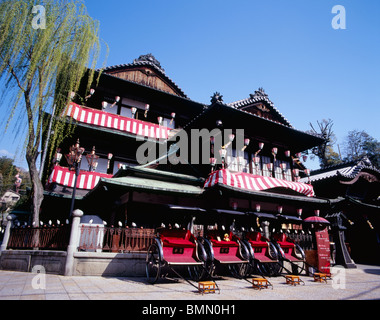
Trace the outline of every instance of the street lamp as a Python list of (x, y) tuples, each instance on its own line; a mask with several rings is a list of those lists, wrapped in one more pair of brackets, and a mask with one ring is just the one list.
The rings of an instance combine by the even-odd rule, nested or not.
[(95, 153), (95, 146), (94, 146), (91, 153), (86, 155), (86, 158), (89, 166), (89, 170), (90, 172), (94, 172), (96, 169), (98, 165), (98, 163), (99, 155), (98, 157)]
[(82, 158), (83, 152), (84, 154), (85, 149), (80, 147), (80, 143), (78, 139), (76, 144), (70, 147), (70, 153), (66, 155), (65, 156), (68, 163), (69, 167), (70, 170), (74, 170), (75, 174), (74, 188), (73, 188), (71, 204), (70, 213), (70, 217), (71, 217), (74, 207), (76, 190), (77, 186), (77, 181), (79, 174), (80, 169), (80, 165)]

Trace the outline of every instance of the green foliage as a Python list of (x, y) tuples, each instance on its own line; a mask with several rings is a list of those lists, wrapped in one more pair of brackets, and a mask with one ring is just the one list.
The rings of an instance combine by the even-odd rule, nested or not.
[(1, 195), (8, 189), (12, 189), (14, 185), (15, 179), (16, 178), (14, 178), (17, 173), (17, 168), (13, 164), (13, 160), (9, 158), (5, 157), (1, 157), (0, 160), (0, 195)]
[(345, 140), (345, 161), (357, 161), (367, 156), (374, 166), (380, 168), (380, 143), (366, 132), (364, 130), (360, 131), (356, 130), (351, 130), (348, 134)]
[[(33, 0), (0, 0), (0, 80), (5, 83), (3, 95), (8, 96), (12, 102), (6, 111), (9, 116), (8, 124), (18, 113), (17, 121), (20, 128), (27, 128), (26, 149), (26, 159), (28, 163), (33, 189), (33, 194), (38, 194), (33, 200), (34, 214), (38, 215), (39, 207), (42, 200), (42, 185), (39, 180), (36, 160), (39, 154), (42, 133), (48, 124), (43, 118), (44, 111), (50, 113), (54, 112), (56, 116), (61, 116), (67, 107), (71, 91), (77, 91), (83, 76), (88, 73), (88, 89), (93, 80), (95, 67), (100, 53), (99, 24), (89, 16), (83, 2), (79, 0), (46, 0), (42, 2)], [(61, 121), (54, 121), (52, 129), (53, 134), (51, 140), (52, 144), (59, 144), (69, 130)], [(34, 5), (44, 4), (46, 23), (45, 28), (33, 28), (36, 14), (32, 12)]]

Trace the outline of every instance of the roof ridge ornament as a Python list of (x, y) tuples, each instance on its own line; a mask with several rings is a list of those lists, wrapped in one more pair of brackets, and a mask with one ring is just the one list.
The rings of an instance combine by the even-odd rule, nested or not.
[(259, 87), (258, 90), (256, 90), (254, 94), (250, 94), (250, 98), (252, 99), (259, 98), (268, 98), (268, 95), (262, 87)]
[(223, 94), (222, 96), (219, 92), (215, 92), (211, 97), (211, 103), (216, 103), (218, 102), (223, 103)]
[(139, 58), (135, 59), (134, 60), (133, 62), (134, 64), (140, 62), (148, 62), (153, 64), (157, 67), (164, 72), (165, 71), (161, 66), (160, 62), (150, 53), (149, 53), (145, 55), (140, 55)]

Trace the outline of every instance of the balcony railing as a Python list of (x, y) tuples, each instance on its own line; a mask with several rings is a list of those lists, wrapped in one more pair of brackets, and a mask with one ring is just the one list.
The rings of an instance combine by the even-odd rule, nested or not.
[(24, 228), (15, 228), (11, 229), (10, 237), (8, 243), (8, 249), (19, 250), (50, 250), (65, 251), (68, 245), (70, 236), (70, 225), (64, 225), (56, 227)]
[(155, 229), (129, 228), (112, 228), (100, 226), (95, 226), (81, 225), (81, 234), (78, 249), (81, 251), (106, 252), (124, 253), (131, 252), (146, 252), (152, 243), (155, 236)]

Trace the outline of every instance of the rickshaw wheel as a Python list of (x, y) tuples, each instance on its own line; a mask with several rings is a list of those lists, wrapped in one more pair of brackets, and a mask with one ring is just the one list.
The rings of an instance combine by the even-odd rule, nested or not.
[(205, 272), (204, 267), (201, 265), (196, 265), (194, 266), (189, 266), (187, 267), (189, 275), (192, 280), (197, 282), (204, 278)]
[(302, 273), (303, 270), (305, 270), (305, 254), (302, 248), (297, 244), (295, 244), (295, 249), (294, 253), (297, 258), (299, 258), (299, 261), (295, 262), (292, 263), (292, 272), (294, 275), (298, 275)]
[(200, 265), (188, 266), (188, 271), (189, 275), (192, 280), (197, 282), (204, 278), (207, 272), (207, 254), (203, 245), (201, 241), (197, 240), (197, 254), (198, 258), (203, 264), (204, 265)]
[(250, 265), (247, 263), (239, 263), (235, 264), (229, 264), (228, 267), (232, 275), (236, 278), (240, 279), (245, 278), (250, 270)]
[(160, 251), (156, 243), (153, 243), (149, 248), (147, 253), (146, 260), (146, 271), (147, 281), (152, 284), (154, 284), (158, 279), (160, 275), (161, 269), (161, 261), (162, 259)]
[(270, 242), (269, 243), (269, 248), (268, 252), (269, 256), (275, 262), (272, 262), (260, 263), (260, 270), (265, 274), (268, 276), (277, 276), (281, 274), (283, 267), (282, 260), (280, 263), (279, 259), (280, 260), (279, 254), (274, 244)]
[(204, 276), (207, 277), (212, 277), (215, 270), (214, 255), (213, 249), (211, 243), (207, 239), (200, 237), (198, 239), (198, 243), (200, 243), (203, 247), (205, 251), (206, 255), (205, 259), (204, 268), (205, 273)]

